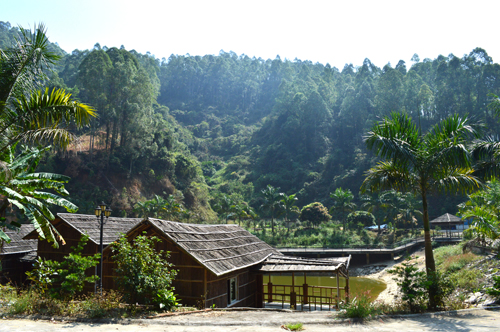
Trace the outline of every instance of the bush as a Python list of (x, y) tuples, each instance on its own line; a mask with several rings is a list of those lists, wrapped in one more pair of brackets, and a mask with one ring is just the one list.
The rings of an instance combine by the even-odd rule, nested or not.
[(490, 295), (498, 297), (499, 295), (500, 297), (500, 276), (494, 276), (492, 277), (494, 282), (493, 287), (486, 289), (486, 293)]
[(425, 272), (417, 270), (416, 263), (406, 262), (401, 264), (403, 266), (398, 266), (394, 269), (388, 271), (388, 272), (397, 276), (394, 280), (396, 280), (402, 294), (402, 300), (407, 303), (411, 312), (419, 312), (425, 310), (425, 301), (426, 287)]
[(302, 221), (308, 221), (315, 225), (319, 225), (321, 222), (330, 220), (331, 216), (328, 214), (328, 210), (320, 202), (315, 202), (308, 205), (304, 206), (301, 210), (299, 218)]
[(112, 258), (115, 262), (116, 283), (124, 292), (125, 299), (131, 303), (151, 304), (152, 303), (159, 305), (163, 309), (169, 309), (177, 304), (175, 297), (172, 292), (173, 288), (171, 284), (178, 271), (172, 269), (172, 264), (167, 261), (170, 253), (155, 250), (155, 243), (161, 241), (156, 237), (149, 238), (144, 235), (137, 236), (134, 240), (132, 244), (128, 242), (124, 234), (118, 241), (113, 244), (112, 249), (114, 254)]
[(346, 311), (341, 315), (348, 318), (358, 318), (362, 319), (367, 317), (374, 313), (375, 306), (372, 303), (372, 299), (368, 290), (356, 296), (349, 302), (341, 305), (341, 309)]
[(33, 271), (27, 272), (28, 279), (32, 281), (36, 290), (41, 294), (46, 294), (47, 289), (52, 298), (65, 299), (71, 298), (76, 294), (82, 292), (85, 283), (93, 283), (99, 278), (95, 275), (89, 276), (86, 275), (86, 270), (97, 266), (101, 254), (97, 254), (90, 256), (82, 256), (82, 251), (88, 240), (88, 235), (84, 234), (81, 237), (77, 247), (71, 247), (72, 251), (68, 256), (64, 256), (64, 260), (60, 262), (38, 258)]

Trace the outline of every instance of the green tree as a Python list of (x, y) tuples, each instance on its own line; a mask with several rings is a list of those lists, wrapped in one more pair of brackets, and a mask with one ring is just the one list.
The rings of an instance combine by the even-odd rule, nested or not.
[[(456, 115), (446, 118), (432, 128), (430, 132), (423, 134), (406, 114), (394, 113), (377, 124), (367, 134), (365, 138), (368, 149), (375, 151), (378, 156), (386, 160), (380, 162), (366, 172), (366, 177), (362, 185), (362, 191), (367, 189), (374, 190), (395, 189), (399, 191), (408, 191), (421, 196), (425, 239), (425, 254), (427, 275), (430, 279), (434, 275), (436, 270), (431, 241), (428, 208), (428, 195), (433, 192), (440, 192), (455, 193), (459, 191), (471, 191), (481, 187), (482, 183), (473, 175), (471, 155), (466, 146), (469, 137), (476, 134), (474, 128), (469, 125), (469, 120)], [(436, 298), (438, 291), (434, 286), (429, 291), (429, 303), (432, 308), (438, 304)]]
[[(71, 98), (71, 95), (62, 90), (39, 89), (47, 78), (46, 74), (60, 57), (49, 51), (49, 42), (42, 23), (32, 31), (20, 28), (20, 35), (15, 46), (4, 50), (0, 50), (0, 166), (1, 170), (0, 187), (2, 196), (0, 205), (3, 210), (11, 204), (24, 213), (34, 225), (41, 238), (46, 238), (55, 244), (54, 229), (49, 221), (55, 219), (46, 203), (64, 206), (69, 211), (76, 211), (76, 206), (57, 196), (50, 197), (50, 193), (39, 194), (37, 190), (48, 188), (56, 190), (59, 194), (67, 194), (63, 185), (69, 178), (52, 174), (34, 173), (34, 165), (38, 165), (40, 150), (29, 152), (24, 151), (20, 155), (15, 155), (16, 143), (45, 144), (51, 143), (65, 149), (74, 137), (68, 129), (72, 127), (78, 128), (86, 125), (95, 114), (92, 108)], [(1, 219), (0, 226), (6, 226), (5, 219)], [(8, 237), (0, 230), (2, 240)]]
[[(285, 193), (280, 193), (280, 197), (282, 197), (280, 201), (280, 205), (283, 211), (284, 215), (284, 221), (287, 222), (289, 221), (289, 216), (293, 213), (299, 214), (300, 212), (299, 208), (295, 205), (295, 204), (298, 199), (295, 194), (289, 195), (283, 194)], [(288, 226), (288, 232), (290, 228)]]
[(112, 258), (115, 263), (115, 279), (118, 286), (124, 291), (126, 299), (131, 303), (138, 303), (147, 304), (154, 303), (167, 308), (167, 309), (176, 304), (176, 301), (171, 284), (177, 274), (176, 270), (172, 269), (173, 265), (168, 262), (169, 252), (159, 251), (154, 250), (156, 243), (160, 241), (157, 237), (147, 237), (145, 234), (137, 236), (131, 244), (124, 235), (117, 241), (112, 244), (112, 250), (113, 254)]
[(214, 209), (219, 215), (223, 217), (226, 223), (227, 224), (230, 217), (234, 209), (233, 207), (235, 203), (234, 201), (229, 195), (225, 194), (221, 194), (217, 199), (215, 205), (214, 204)]
[(319, 225), (321, 222), (330, 220), (331, 216), (328, 214), (328, 210), (319, 202), (315, 202), (308, 205), (304, 206), (301, 210), (299, 217), (300, 221), (308, 221), (315, 225)]
[(263, 205), (262, 203), (261, 208), (266, 209), (271, 213), (271, 220), (272, 232), (273, 236), (275, 234), (274, 227), (274, 219), (276, 210), (279, 208), (280, 204), (280, 195), (278, 192), (280, 188), (275, 188), (271, 185), (267, 185), (267, 187), (261, 191), (264, 199)]
[(494, 240), (500, 237), (500, 221), (498, 217), (500, 214), (500, 182), (495, 179), (487, 183), (487, 188), (476, 192), (468, 196), (468, 200), (458, 205), (459, 209), (459, 213), (462, 218), (471, 220), (468, 229), (464, 232), (470, 233), (478, 237), (484, 242), (486, 238)]
[(330, 198), (334, 199), (334, 205), (330, 209), (330, 213), (335, 213), (340, 214), (341, 219), (343, 226), (343, 232), (345, 232), (346, 228), (345, 220), (348, 213), (353, 211), (356, 207), (356, 204), (352, 200), (354, 199), (354, 195), (352, 193), (349, 189), (343, 190), (342, 188), (338, 188), (332, 193), (330, 193)]

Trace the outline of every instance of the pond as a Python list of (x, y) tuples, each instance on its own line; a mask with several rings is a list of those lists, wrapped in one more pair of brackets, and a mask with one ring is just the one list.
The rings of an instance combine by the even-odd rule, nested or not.
[[(386, 283), (374, 279), (362, 277), (350, 277), (349, 280), (351, 299), (358, 294), (369, 291), (369, 295), (373, 300), (377, 298), (380, 293), (386, 289)], [(334, 287), (336, 287), (336, 278), (325, 276), (307, 276), (306, 279), (308, 285)], [(290, 274), (286, 276), (271, 276), (271, 282), (275, 285), (292, 285), (292, 278)], [(295, 276), (294, 285), (300, 285), (304, 284), (304, 276)], [(264, 282), (264, 292), (267, 292), (267, 284), (269, 281), (269, 276), (264, 276), (263, 280)], [(345, 279), (341, 277), (340, 280), (340, 287), (345, 287)], [(343, 296), (343, 291), (340, 292)]]

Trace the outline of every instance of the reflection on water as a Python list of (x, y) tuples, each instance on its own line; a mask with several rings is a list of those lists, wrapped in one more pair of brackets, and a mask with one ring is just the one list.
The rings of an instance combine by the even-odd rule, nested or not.
[[(373, 279), (361, 277), (350, 277), (349, 280), (351, 299), (358, 294), (368, 291), (372, 299), (376, 299), (381, 292), (386, 289), (386, 283)], [(306, 281), (309, 286), (321, 286), (336, 287), (336, 278), (321, 276), (322, 277), (307, 276)], [(275, 285), (292, 285), (292, 276), (271, 276), (271, 282)], [(304, 276), (295, 276), (294, 285), (304, 285)], [(267, 284), (269, 281), (269, 276), (264, 276), (264, 291), (267, 292)], [(340, 287), (345, 287), (345, 279), (340, 276)]]

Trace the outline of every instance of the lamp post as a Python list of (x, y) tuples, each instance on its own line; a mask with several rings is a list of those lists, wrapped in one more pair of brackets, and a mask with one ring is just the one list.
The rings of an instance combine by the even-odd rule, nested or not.
[(104, 221), (104, 216), (106, 216), (106, 220), (111, 214), (112, 210), (106, 207), (106, 205), (103, 201), (95, 210), (95, 214), (97, 218), (97, 219), (99, 223), (99, 216), (100, 218), (100, 263), (97, 271), (99, 278), (98, 284), (98, 288), (102, 296), (102, 290), (103, 268), (103, 227), (105, 222)]

